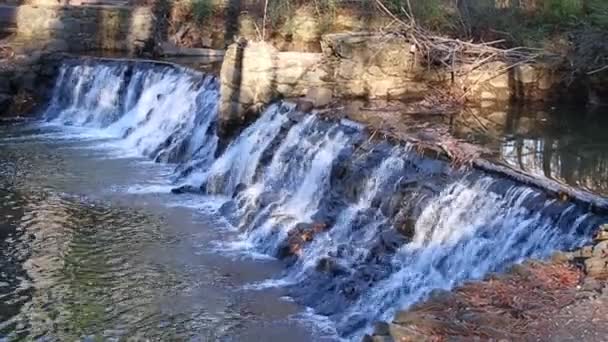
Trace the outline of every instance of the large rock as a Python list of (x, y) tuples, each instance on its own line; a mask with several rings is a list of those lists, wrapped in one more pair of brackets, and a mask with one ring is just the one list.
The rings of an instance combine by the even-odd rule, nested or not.
[(221, 84), (220, 93), (220, 134), (225, 135), (230, 134), (231, 130), (251, 119), (250, 114), (258, 111), (262, 106), (271, 102), (275, 94), (276, 66), (276, 58), (278, 51), (272, 45), (263, 42), (255, 43), (240, 41), (227, 49), (220, 73)]

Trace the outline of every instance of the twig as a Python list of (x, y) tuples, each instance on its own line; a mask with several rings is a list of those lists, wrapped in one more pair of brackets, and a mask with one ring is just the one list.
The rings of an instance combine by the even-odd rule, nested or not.
[(264, 10), (263, 21), (262, 36), (262, 40), (265, 41), (266, 37), (266, 32), (267, 18), (268, 2), (270, 1), (266, 0), (265, 1)]
[(608, 69), (608, 65), (606, 65), (598, 69), (588, 72), (587, 75), (592, 75), (598, 73), (607, 69)]

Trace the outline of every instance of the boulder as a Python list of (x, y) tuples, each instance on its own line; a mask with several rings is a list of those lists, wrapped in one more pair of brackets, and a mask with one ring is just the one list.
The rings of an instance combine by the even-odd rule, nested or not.
[(585, 270), (588, 276), (596, 278), (601, 278), (608, 277), (608, 258), (602, 257), (593, 257), (585, 260)]
[(329, 227), (323, 223), (307, 223), (303, 222), (297, 224), (294, 228), (289, 231), (287, 239), (280, 244), (277, 257), (283, 259), (294, 256), (300, 256), (302, 247), (306, 244), (312, 241), (316, 235), (326, 230)]

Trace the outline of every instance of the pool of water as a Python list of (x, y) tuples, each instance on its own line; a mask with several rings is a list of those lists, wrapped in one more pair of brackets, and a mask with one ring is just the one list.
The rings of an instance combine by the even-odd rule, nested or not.
[(322, 339), (310, 326), (291, 317), (302, 309), (284, 298), (280, 290), (244, 290), (248, 285), (270, 277), (283, 267), (276, 260), (224, 255), (213, 252), (214, 241), (230, 238), (235, 233), (227, 223), (214, 213), (219, 201), (213, 198), (192, 197), (148, 190), (167, 186), (173, 169), (171, 165), (154, 164), (144, 159), (124, 157), (110, 139), (91, 138), (84, 131), (60, 129), (35, 123), (5, 123), (0, 129), (0, 339), (19, 340), (71, 341), (84, 339), (117, 340), (125, 337), (156, 340), (233, 341), (305, 341)]
[(453, 128), (456, 135), (479, 143), (487, 148), (501, 160), (514, 167), (535, 174), (557, 180), (569, 185), (602, 195), (608, 195), (608, 121), (608, 108), (604, 107), (591, 108), (566, 106), (547, 108), (514, 107), (507, 110), (483, 110), (478, 116), (465, 112), (456, 122)]

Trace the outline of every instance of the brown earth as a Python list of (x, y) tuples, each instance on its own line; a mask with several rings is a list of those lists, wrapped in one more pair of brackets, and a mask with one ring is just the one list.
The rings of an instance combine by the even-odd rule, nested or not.
[[(608, 341), (608, 254), (606, 250), (608, 227), (604, 224), (593, 244), (571, 253), (556, 253), (553, 259), (547, 262), (531, 261), (514, 267), (505, 275), (490, 275), (486, 280), (464, 284), (451, 292), (436, 292), (426, 301), (416, 305), (405, 311), (398, 312), (391, 323), (378, 323), (373, 336), (366, 336), (364, 340), (369, 342), (390, 341), (468, 341), (472, 340), (519, 341)], [(599, 262), (605, 266), (600, 270), (588, 267)]]

